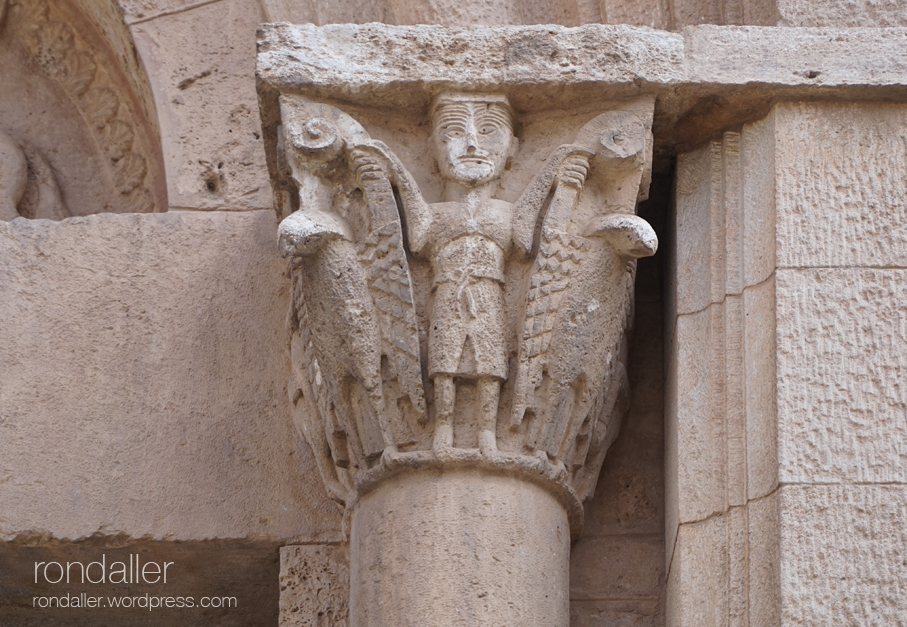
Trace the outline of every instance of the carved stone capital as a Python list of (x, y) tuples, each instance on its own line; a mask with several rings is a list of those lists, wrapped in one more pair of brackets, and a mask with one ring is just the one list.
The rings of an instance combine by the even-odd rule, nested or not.
[[(568, 104), (526, 114), (514, 110), (506, 89), (448, 89), (437, 92), (416, 114), (336, 102), (321, 88), (309, 96), (303, 80), (294, 94), (287, 90), (278, 97), (279, 109), (262, 115), (277, 119), (270, 162), (281, 215), (278, 247), (290, 261), (293, 290), (290, 324), (293, 376), (289, 389), (297, 425), (314, 452), (328, 492), (348, 509), (350, 518), (353, 625), (454, 624), (442, 607), (387, 588), (387, 579), (420, 577), (425, 590), (450, 583), (451, 599), (469, 598), (472, 579), (500, 583), (511, 592), (469, 607), (488, 616), (475, 624), (523, 624), (507, 600), (542, 585), (532, 561), (504, 549), (507, 527), (547, 550), (558, 594), (533, 602), (541, 624), (564, 625), (569, 539), (581, 529), (584, 500), (591, 492), (628, 402), (625, 335), (631, 319), (635, 259), (653, 254), (658, 242), (650, 226), (635, 215), (636, 202), (646, 194), (651, 157), (652, 100), (647, 98), (572, 108)], [(457, 560), (465, 552), (477, 551), (477, 572), (465, 561), (448, 581), (435, 580), (436, 561)], [(417, 545), (400, 566), (387, 541), (400, 533)], [(400, 618), (413, 605), (412, 621)]]

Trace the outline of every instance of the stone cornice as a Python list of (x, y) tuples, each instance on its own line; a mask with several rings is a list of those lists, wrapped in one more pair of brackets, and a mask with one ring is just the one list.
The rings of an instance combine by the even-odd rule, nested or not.
[(423, 111), (432, 96), (442, 89), (496, 89), (506, 91), (517, 111), (528, 112), (611, 99), (653, 94), (657, 99), (654, 131), (660, 152), (701, 142), (730, 126), (763, 116), (773, 101), (788, 99), (907, 100), (907, 28), (819, 28), (695, 26), (678, 33), (626, 26), (591, 25), (575, 28), (555, 26), (511, 26), (450, 29), (436, 26), (342, 25), (327, 26), (270, 24), (259, 31), (258, 80), (266, 126), (270, 112), (276, 113), (276, 93), (298, 92), (321, 98)]

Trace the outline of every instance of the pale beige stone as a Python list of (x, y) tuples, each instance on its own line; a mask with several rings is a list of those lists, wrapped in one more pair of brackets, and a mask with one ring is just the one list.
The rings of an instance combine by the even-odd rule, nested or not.
[(270, 208), (273, 202), (260, 140), (261, 134), (254, 78), (255, 30), (264, 17), (259, 3), (242, 0), (225, 0), (192, 8), (131, 26), (136, 46), (149, 75), (160, 122), (170, 207), (182, 209), (244, 210)]
[(733, 507), (726, 513), (728, 537), (727, 551), (728, 570), (727, 593), (728, 618), (727, 623), (728, 627), (746, 627), (750, 624), (749, 615), (749, 539), (750, 529), (748, 517), (748, 507)]
[[(313, 450), (328, 492), (351, 511), (351, 621), (354, 626), (453, 625), (468, 622), (517, 626), (531, 617), (542, 624), (567, 625), (566, 543), (581, 530), (581, 501), (593, 492), (599, 470), (626, 408), (625, 332), (629, 322), (636, 259), (654, 254), (658, 242), (650, 225), (634, 214), (637, 201), (647, 195), (651, 150), (651, 100), (643, 99), (562, 114), (548, 130), (549, 149), (522, 149), (514, 133), (519, 123), (507, 90), (440, 91), (428, 107), (428, 135), (419, 151), (421, 134), (400, 125), (395, 140), (408, 148), (401, 156), (371, 134), (353, 114), (369, 107), (357, 98), (351, 109), (317, 101), (348, 89), (342, 81), (310, 94), (308, 80), (280, 86), (260, 80), (272, 180), (279, 199), (279, 251), (291, 260), (293, 312), (289, 321), (293, 361), (290, 393), (297, 425)], [(552, 565), (544, 574), (539, 554), (507, 549), (507, 534), (492, 531), (477, 497), (488, 503), (494, 494), (504, 511), (495, 520), (533, 509), (543, 518), (528, 517), (524, 536)], [(553, 506), (524, 507), (511, 499), (541, 491)], [(280, 50), (263, 44), (260, 68), (297, 45), (283, 42)], [(648, 559), (638, 578), (651, 586), (663, 561)], [(416, 159), (420, 178), (441, 179), (425, 190), (402, 156)], [(393, 529), (400, 539), (390, 545), (382, 539)], [(368, 86), (381, 85), (380, 76), (364, 77)], [(521, 186), (512, 182), (511, 170), (526, 178)], [(559, 528), (556, 544), (548, 533)], [(546, 575), (552, 584), (541, 593)]]
[(716, 516), (701, 522), (680, 525), (677, 537), (677, 542), (667, 581), (667, 602), (666, 627), (715, 627), (727, 625), (728, 619), (728, 540), (727, 521), (725, 516)]
[(605, 625), (620, 627), (662, 627), (664, 623), (664, 618), (659, 602), (646, 600), (640, 601), (615, 601), (600, 600), (596, 601), (571, 601), (571, 627), (598, 627)]
[(904, 626), (907, 615), (907, 592), (904, 585), (906, 570), (903, 548), (907, 542), (907, 528), (904, 513), (907, 491), (904, 485), (793, 485), (781, 487), (778, 494), (780, 515), (780, 625), (833, 625), (841, 623), (877, 627)]
[[(515, 204), (497, 198), (498, 182), (518, 148), (509, 101), (504, 95), (447, 92), (437, 97), (432, 110), (431, 151), (443, 180), (440, 202), (429, 203), (400, 158), (342, 110), (291, 96), (281, 99), (283, 160), (292, 178), (277, 185), (299, 190), (287, 208), (300, 207), (280, 224), (281, 253), (295, 259), (293, 334), (297, 422), (317, 453), (324, 478), (335, 499), (349, 503), (354, 482), (371, 473), (378, 482), (386, 464), (444, 463), (443, 456), (473, 450), (496, 464), (537, 467), (544, 452), (551, 474), (584, 497), (591, 492), (607, 447), (617, 432), (612, 420), (625, 380), (621, 345), (628, 312), (634, 258), (653, 254), (657, 242), (650, 227), (633, 213), (647, 159), (648, 132), (641, 119), (627, 109), (601, 113), (575, 132), (573, 142), (557, 147)], [(508, 364), (509, 323), (518, 334), (516, 365)], [(358, 207), (350, 202), (348, 189), (362, 189)], [(416, 270), (420, 261), (429, 273), (424, 279)], [(426, 400), (423, 377), (434, 391)], [(504, 382), (509, 394), (499, 403)], [(370, 472), (381, 455), (385, 463)]]
[(276, 222), (270, 210), (245, 214), (171, 212), (167, 214), (101, 215), (55, 222), (18, 219), (0, 224), (0, 299), (2, 380), (0, 384), (0, 434), (2, 538), (7, 541), (21, 534), (43, 534), (56, 539), (83, 539), (96, 534), (158, 539), (254, 538), (305, 541), (336, 540), (340, 530), (340, 512), (324, 493), (310, 454), (296, 437), (286, 402), (285, 381), (290, 362), (284, 334), (288, 295), (283, 263), (274, 249)]
[(13, 145), (28, 164), (27, 182), (13, 207), (8, 197), (1, 201), (0, 220), (17, 217), (56, 219), (102, 212), (145, 212), (166, 210), (166, 193), (158, 135), (145, 75), (131, 54), (132, 42), (125, 24), (115, 18), (116, 9), (108, 1), (86, 4), (67, 1), (27, 0), (14, 3), (3, 2), (0, 47), (0, 132), (7, 147)]
[(340, 545), (293, 545), (280, 548), (280, 610), (279, 627), (346, 627), (349, 617), (349, 566), (348, 547)]
[(746, 422), (745, 453), (747, 473), (745, 494), (749, 500), (760, 498), (774, 491), (778, 483), (778, 416), (776, 406), (778, 394), (776, 368), (777, 351), (776, 336), (776, 289), (774, 276), (763, 283), (747, 288), (743, 296), (743, 316), (739, 323), (744, 328), (745, 374), (745, 397), (743, 405), (736, 405), (733, 411), (744, 413)]
[(518, 478), (468, 469), (407, 472), (383, 483), (355, 505), (352, 515), (350, 625), (416, 627), (431, 625), (442, 627), (467, 624), (517, 627), (532, 624), (567, 627), (570, 621), (568, 592), (570, 529), (565, 510), (549, 491)]
[(678, 155), (676, 193), (675, 231), (677, 240), (684, 245), (676, 247), (672, 259), (673, 267), (671, 273), (674, 283), (676, 314), (680, 315), (701, 311), (711, 303), (721, 302), (725, 294), (725, 215), (723, 202), (722, 167), (722, 149), (720, 143), (713, 142), (698, 150)]
[(902, 382), (907, 362), (907, 329), (903, 320), (907, 303), (907, 270), (844, 269), (779, 270), (777, 272), (777, 329), (779, 478), (783, 482), (904, 482), (907, 478), (907, 440), (904, 431), (905, 390)]
[(888, 27), (907, 26), (907, 6), (900, 0), (775, 0), (782, 25), (797, 26), (860, 27)]
[(742, 247), (734, 251), (739, 254), (743, 266), (741, 283), (736, 283), (734, 293), (738, 293), (741, 288), (761, 284), (769, 278), (776, 268), (776, 207), (777, 171), (776, 155), (777, 147), (775, 122), (777, 109), (773, 109), (765, 119), (744, 126), (741, 135), (741, 167), (743, 171), (742, 182), (742, 236)]
[(781, 534), (778, 506), (778, 491), (765, 497), (751, 501), (747, 507), (747, 521), (749, 526), (747, 552), (748, 580), (747, 603), (750, 625), (780, 625), (782, 592), (780, 584), (781, 560), (780, 548)]
[(637, 26), (644, 26), (664, 30), (668, 29), (670, 16), (670, 12), (666, 10), (665, 4), (659, 0), (599, 0), (600, 10), (600, 19), (589, 20), (589, 22), (600, 22), (608, 24), (625, 24)]
[(660, 595), (661, 583), (664, 577), (664, 542), (661, 534), (613, 537), (585, 538), (574, 544), (571, 553), (570, 595), (572, 600), (617, 599), (644, 599), (657, 600)]
[(115, 0), (123, 14), (124, 21), (128, 24), (133, 24), (147, 21), (174, 13), (191, 9), (200, 4), (210, 4), (205, 0)]
[(728, 295), (725, 301), (724, 335), (726, 352), (725, 363), (725, 387), (726, 391), (725, 404), (727, 477), (727, 493), (728, 505), (733, 506), (745, 505), (747, 498), (747, 426), (748, 414), (746, 410), (745, 399), (747, 392), (747, 347), (744, 337), (748, 320), (745, 316), (743, 297), (736, 295)]
[(907, 125), (907, 106), (894, 104), (791, 104), (779, 105), (775, 112), (778, 204), (778, 265), (782, 267), (837, 266), (907, 266), (907, 207), (903, 200), (903, 182), (907, 169), (907, 143), (904, 130)]
[(678, 523), (694, 522), (724, 511), (728, 508), (726, 447), (725, 366), (725, 356), (723, 304), (715, 304), (700, 312), (677, 317), (673, 353), (668, 357), (676, 362), (671, 371), (677, 375), (676, 407), (670, 407), (667, 419), (675, 423), (676, 441), (668, 444), (677, 449), (669, 457), (668, 484), (676, 482), (676, 492), (670, 496), (677, 500), (668, 502), (668, 511), (675, 509)]

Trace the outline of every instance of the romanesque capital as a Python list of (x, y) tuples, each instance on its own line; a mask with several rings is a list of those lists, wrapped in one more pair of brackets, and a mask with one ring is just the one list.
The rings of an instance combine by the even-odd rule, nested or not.
[(626, 388), (623, 343), (631, 309), (635, 259), (655, 253), (657, 242), (651, 227), (634, 213), (651, 147), (650, 128), (634, 112), (617, 107), (590, 116), (567, 142), (533, 158), (539, 163), (516, 201), (504, 200), (498, 192), (514, 161), (521, 158), (517, 118), (505, 93), (442, 91), (431, 100), (426, 121), (430, 129), (424, 156), (439, 181), (435, 198), (423, 192), (403, 160), (341, 108), (293, 95), (281, 96), (280, 168), (293, 191), (293, 211), (279, 226), (279, 246), (292, 265), (293, 305), (290, 327), (294, 376), (290, 389), (298, 425), (317, 456), (326, 487), (335, 499), (346, 504), (401, 471), (471, 466), (520, 476), (556, 492), (577, 527), (583, 498), (591, 494), (604, 454), (616, 435)]

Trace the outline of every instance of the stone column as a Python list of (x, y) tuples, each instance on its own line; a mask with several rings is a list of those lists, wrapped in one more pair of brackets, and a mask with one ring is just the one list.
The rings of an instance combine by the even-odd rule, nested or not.
[[(569, 542), (582, 526), (582, 500), (590, 494), (626, 406), (625, 338), (631, 307), (636, 258), (653, 254), (658, 243), (650, 226), (634, 214), (637, 200), (647, 192), (651, 152), (652, 99), (596, 102), (597, 110), (571, 111), (556, 77), (530, 93), (516, 89), (504, 67), (490, 84), (439, 80), (430, 60), (419, 83), (406, 87), (383, 84), (366, 64), (352, 70), (363, 84), (352, 104), (331, 104), (351, 83), (336, 79), (312, 90), (310, 81), (279, 85), (265, 77), (260, 86), (270, 127), (274, 185), (280, 199), (279, 246), (289, 263), (294, 290), (290, 324), (293, 372), (289, 389), (297, 424), (316, 456), (327, 490), (347, 511), (350, 546), (350, 624), (354, 627), (569, 626)], [(502, 51), (544, 33), (514, 28), (466, 36), (464, 45)], [(278, 25), (265, 35), (261, 65), (267, 69), (301, 33)], [(417, 27), (391, 31), (391, 37), (437, 39), (438, 33)], [(354, 40), (373, 31), (372, 26), (350, 29)], [(518, 113), (536, 109), (525, 125)]]

